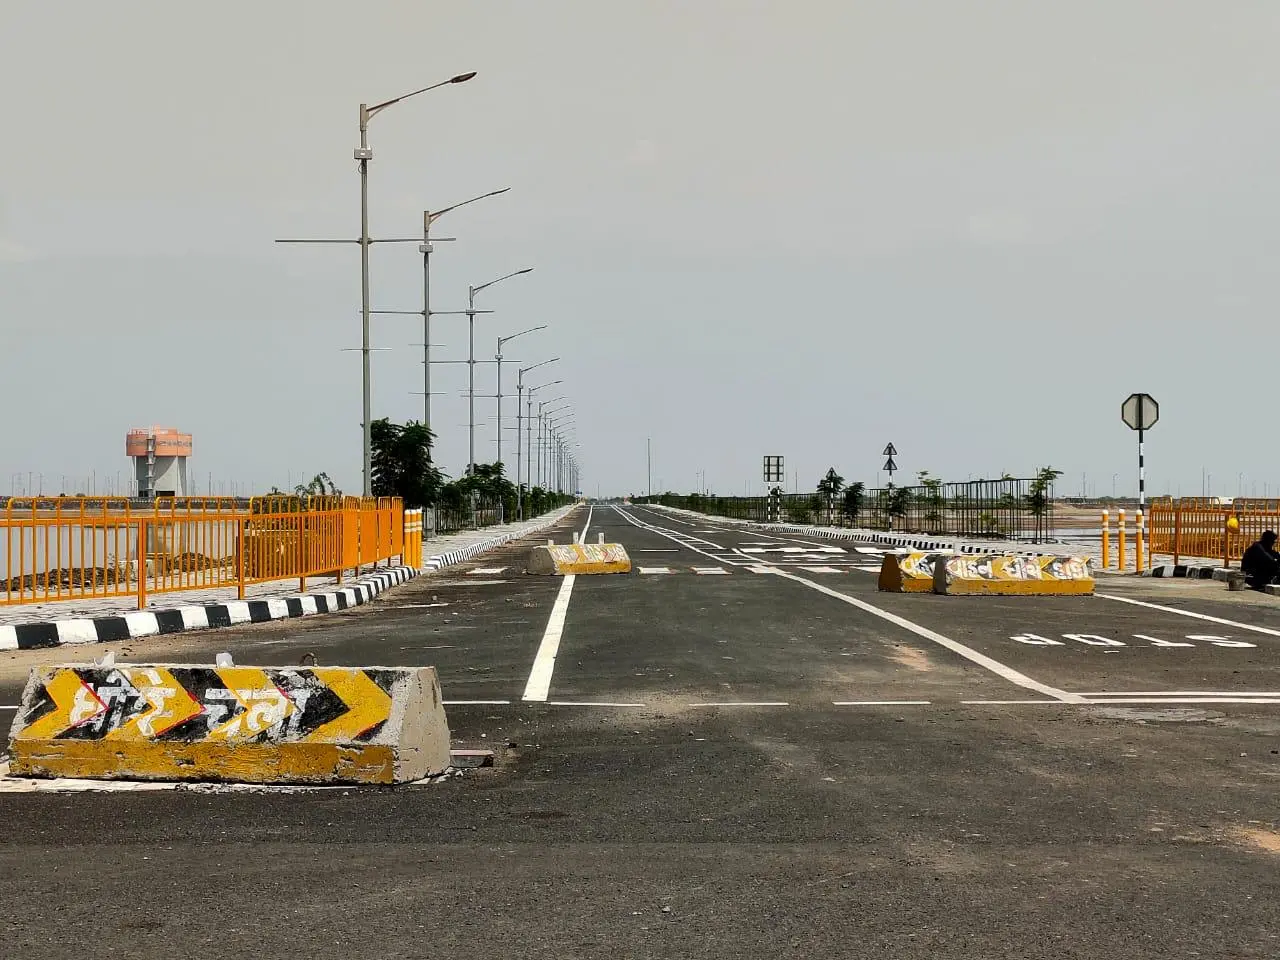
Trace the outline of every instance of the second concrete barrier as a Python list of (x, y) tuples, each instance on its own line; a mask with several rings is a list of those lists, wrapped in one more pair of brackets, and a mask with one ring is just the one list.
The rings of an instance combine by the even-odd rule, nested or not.
[(1087, 595), (1094, 593), (1094, 580), (1091, 562), (1088, 558), (1055, 555), (1023, 556), (988, 554), (984, 555), (953, 556), (935, 564), (933, 587), (935, 593), (949, 595)]

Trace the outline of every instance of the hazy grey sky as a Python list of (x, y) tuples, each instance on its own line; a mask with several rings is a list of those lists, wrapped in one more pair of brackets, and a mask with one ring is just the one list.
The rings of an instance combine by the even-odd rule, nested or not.
[[(884, 442), (896, 442), (901, 467), (958, 479), (1053, 464), (1069, 473), (1064, 487), (1135, 488), (1135, 437), (1118, 422), (1123, 396), (1146, 389), (1163, 403), (1148, 449), (1150, 489), (1199, 494), (1204, 467), (1219, 493), (1235, 494), (1238, 474), (1280, 492), (1277, 446), (1266, 414), (1276, 406), (1276, 240), (1280, 219), (1280, 6), (1271, 0), (788, 1), (228, 2), (0, 0), (0, 99), (9, 131), (0, 154), (0, 493), (15, 472), (44, 471), (47, 492), (61, 477), (125, 470), (126, 429), (157, 422), (195, 433), (194, 473), (266, 486), (324, 469), (349, 490), (359, 489), (359, 353), (358, 249), (275, 246), (277, 236), (357, 235), (356, 108), (471, 69), (479, 77), (390, 108), (370, 124), (372, 233), (413, 236), (423, 211), (509, 184), (511, 193), (444, 218), (433, 273), (436, 309), (465, 307), (466, 286), (532, 264), (536, 271), (485, 294), (477, 341), (491, 357), (494, 337), (545, 322), (552, 328), (507, 346), (508, 358), (531, 362), (555, 355), (576, 409), (585, 485), (591, 493), (642, 491), (647, 436), (664, 486), (690, 490), (700, 469), (716, 491), (758, 490), (761, 454), (782, 453), (807, 489), (828, 465), (874, 484)], [(374, 416), (420, 417), (419, 331), (414, 317), (374, 319)], [(412, 244), (373, 248), (374, 306), (417, 309), (421, 260)], [(436, 397), (439, 462), (456, 476), (466, 459), (465, 400)], [(438, 318), (439, 358), (465, 358), (465, 320)], [(465, 390), (465, 366), (437, 368), (436, 389)], [(485, 420), (479, 453), (492, 460), (493, 424)]]

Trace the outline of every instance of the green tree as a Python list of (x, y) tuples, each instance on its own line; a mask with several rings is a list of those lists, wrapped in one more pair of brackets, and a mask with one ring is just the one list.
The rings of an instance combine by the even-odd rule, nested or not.
[(1025, 500), (1028, 509), (1035, 519), (1035, 541), (1038, 542), (1048, 534), (1047, 523), (1051, 511), (1053, 486), (1055, 480), (1063, 475), (1061, 471), (1048, 466), (1038, 470), (1035, 477), (1031, 482)]
[(889, 516), (900, 520), (906, 516), (912, 495), (910, 489), (903, 487), (886, 490), (886, 511)]
[(820, 497), (820, 506), (816, 509), (825, 509), (828, 517), (828, 522), (831, 522), (836, 498), (844, 488), (844, 478), (837, 473), (834, 467), (831, 467), (817, 485), (817, 490)]
[(920, 470), (917, 475), (919, 482), (925, 488), (921, 499), (926, 509), (925, 518), (930, 528), (930, 532), (936, 533), (941, 532), (945, 513), (945, 504), (942, 492), (943, 481), (939, 478), (932, 476), (928, 470)]
[(865, 484), (859, 481), (848, 485), (844, 492), (844, 513), (851, 526), (856, 526), (857, 519), (862, 510), (865, 497)]
[(325, 471), (314, 476), (309, 483), (296, 485), (295, 494), (300, 497), (317, 496), (334, 496), (341, 495), (341, 491), (336, 486)]
[(443, 483), (443, 474), (433, 465), (431, 452), (435, 436), (424, 424), (414, 421), (399, 426), (384, 418), (371, 423), (371, 457), (372, 465), (371, 490), (374, 496), (397, 496), (403, 499), (406, 508), (415, 508), (435, 504), (440, 494)]

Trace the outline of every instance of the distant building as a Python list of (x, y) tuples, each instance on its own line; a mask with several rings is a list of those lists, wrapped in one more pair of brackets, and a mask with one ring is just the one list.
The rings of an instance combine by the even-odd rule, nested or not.
[(130, 430), (126, 439), (126, 454), (134, 460), (138, 497), (153, 499), (158, 496), (189, 496), (187, 459), (192, 455), (192, 435), (179, 433), (175, 428), (151, 427)]

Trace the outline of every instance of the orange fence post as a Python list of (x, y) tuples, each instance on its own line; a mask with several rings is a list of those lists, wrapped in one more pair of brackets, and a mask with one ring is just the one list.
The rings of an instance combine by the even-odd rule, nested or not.
[(305, 593), (308, 567), (306, 560), (307, 556), (306, 547), (306, 522), (308, 514), (302, 513), (297, 515), (298, 519), (297, 553), (296, 554), (297, 570), (299, 577), (299, 593)]
[(248, 546), (247, 541), (247, 532), (248, 520), (243, 518), (237, 521), (237, 565), (236, 582), (238, 599), (243, 600), (245, 595), (245, 554)]
[(1180, 563), (1182, 540), (1182, 507), (1180, 502), (1175, 505), (1174, 516), (1174, 532), (1173, 555), (1173, 561), (1175, 565)]
[(135, 552), (136, 558), (137, 588), (137, 608), (141, 610), (145, 609), (147, 600), (146, 581), (146, 556), (147, 520), (139, 517), (138, 526), (137, 548)]
[(1110, 568), (1110, 521), (1109, 512), (1104, 510), (1102, 514), (1101, 539), (1101, 565), (1104, 570)]
[(1126, 530), (1125, 511), (1122, 509), (1118, 511), (1118, 558), (1117, 569), (1123, 571), (1125, 567), (1126, 559)]

